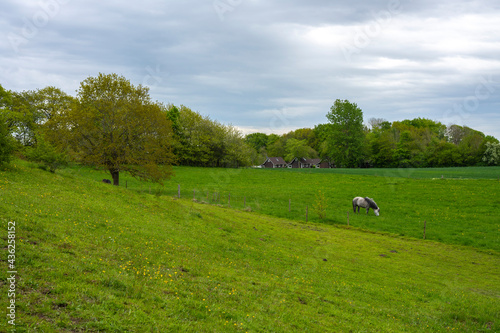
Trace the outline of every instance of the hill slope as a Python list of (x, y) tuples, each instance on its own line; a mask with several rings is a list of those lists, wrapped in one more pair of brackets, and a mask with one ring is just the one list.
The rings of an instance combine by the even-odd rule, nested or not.
[[(7, 308), (8, 276), (7, 246), (9, 221), (15, 221), (16, 331), (127, 332), (233, 332), (348, 331), (411, 332), (437, 331), (491, 332), (500, 331), (500, 258), (497, 252), (487, 253), (464, 247), (455, 247), (432, 242), (411, 240), (326, 225), (308, 224), (251, 213), (133, 191), (79, 178), (75, 173), (50, 174), (20, 160), (9, 171), (0, 171), (0, 212), (3, 268), (0, 272), (2, 307)], [(4, 319), (0, 331), (13, 328)]]

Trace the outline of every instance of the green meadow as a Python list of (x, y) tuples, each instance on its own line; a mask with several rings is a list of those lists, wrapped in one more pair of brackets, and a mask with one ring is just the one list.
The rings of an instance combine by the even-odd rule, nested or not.
[[(162, 187), (142, 183), (127, 177), (122, 178), (122, 185), (133, 191), (178, 196), (179, 184), (182, 198), (194, 198), (198, 201), (222, 206), (249, 210), (278, 217), (301, 221), (309, 221), (325, 224), (346, 225), (353, 227), (415, 238), (424, 238), (424, 224), (426, 228), (426, 239), (452, 244), (472, 246), (480, 249), (500, 251), (500, 167), (481, 167), (425, 169), (234, 169), (177, 167), (173, 178)], [(375, 217), (372, 211), (367, 215), (365, 210), (361, 209), (359, 214), (353, 214), (352, 200), (355, 196), (372, 197), (381, 209), (380, 217)], [(94, 172), (86, 176), (90, 179), (100, 180), (104, 173)], [(320, 202), (326, 213), (323, 219), (319, 219), (317, 206)]]
[[(499, 183), (495, 175), (499, 169), (490, 169), (490, 177), (421, 177), (393, 174), (347, 174), (339, 171), (325, 172), (282, 170), (175, 168), (175, 176), (162, 187), (138, 181), (123, 174), (119, 188), (100, 182), (107, 174), (88, 168), (73, 166), (51, 174), (28, 162), (16, 160), (0, 172), (0, 213), (2, 248), (0, 279), (1, 306), (6, 309), (8, 302), (8, 264), (14, 264), (16, 271), (16, 332), (412, 332), (500, 332)], [(357, 195), (373, 197), (381, 208), (381, 216), (352, 213), (351, 199)], [(8, 262), (8, 222), (15, 222), (15, 262)], [(320, 201), (326, 208), (326, 217), (320, 220), (315, 208)], [(10, 332), (13, 328), (5, 317), (0, 323), (0, 331)], [(427, 221), (426, 241), (422, 239), (423, 221)], [(178, 183), (181, 187), (181, 199), (177, 198)], [(308, 209), (308, 223), (304, 220), (306, 205)]]

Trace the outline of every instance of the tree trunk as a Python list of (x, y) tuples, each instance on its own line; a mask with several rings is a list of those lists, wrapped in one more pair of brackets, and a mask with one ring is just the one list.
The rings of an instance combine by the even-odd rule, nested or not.
[(111, 175), (113, 180), (113, 185), (118, 186), (119, 186), (119, 171), (117, 170), (110, 170)]

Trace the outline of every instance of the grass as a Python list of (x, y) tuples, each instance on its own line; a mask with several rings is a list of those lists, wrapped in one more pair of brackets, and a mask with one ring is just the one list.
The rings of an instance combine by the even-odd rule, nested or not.
[[(480, 249), (500, 251), (500, 220), (497, 215), (500, 208), (500, 182), (497, 178), (500, 168), (456, 168), (417, 170), (421, 178), (408, 177), (406, 173), (412, 169), (397, 170), (367, 169), (294, 170), (286, 169), (226, 169), (177, 167), (173, 178), (162, 187), (142, 183), (128, 177), (123, 177), (122, 186), (127, 182), (128, 189), (142, 193), (177, 196), (180, 184), (182, 198), (195, 198), (199, 201), (255, 211), (272, 216), (305, 222), (307, 206), (308, 221), (347, 226), (348, 213), (350, 226), (415, 238), (423, 238), (424, 223), (426, 226), (426, 239), (452, 244), (472, 246)], [(375, 218), (372, 212), (353, 215), (352, 198), (356, 196), (368, 196), (374, 198), (381, 209), (380, 217)], [(320, 192), (325, 199), (323, 203), (325, 218), (320, 219), (317, 198)], [(89, 172), (84, 175), (89, 179), (100, 180), (105, 175), (100, 172)], [(450, 175), (451, 171), (463, 178), (432, 178), (436, 173)], [(476, 178), (480, 173), (489, 177), (484, 179)], [(349, 173), (359, 171), (359, 175)], [(387, 173), (381, 177), (381, 172)]]
[[(339, 225), (309, 223), (235, 209), (195, 203), (190, 198), (178, 199), (153, 189), (149, 195), (149, 185), (129, 182), (129, 188), (111, 186), (98, 182), (103, 175), (86, 168), (68, 168), (53, 175), (17, 159), (9, 170), (0, 171), (0, 215), (4, 268), (0, 271), (1, 307), (7, 306), (6, 262), (7, 222), (16, 221), (16, 268), (18, 272), (16, 291), (16, 332), (247, 332), (456, 332), (500, 332), (500, 257), (497, 251), (478, 251), (473, 248), (368, 232)], [(246, 175), (249, 185), (263, 174), (230, 173), (227, 184), (239, 185), (238, 175)], [(211, 169), (193, 170), (191, 174), (210, 176)], [(372, 216), (361, 215), (352, 221), (367, 223)], [(10, 329), (5, 319), (0, 324), (0, 332)], [(272, 177), (286, 174), (265, 173)]]
[(436, 168), (380, 168), (358, 169), (346, 169), (342, 168), (336, 169), (293, 169), (294, 172), (310, 173), (313, 172), (318, 173), (337, 174), (366, 175), (382, 177), (399, 178), (436, 179), (440, 178), (453, 179), (500, 179), (500, 167), (458, 167)]

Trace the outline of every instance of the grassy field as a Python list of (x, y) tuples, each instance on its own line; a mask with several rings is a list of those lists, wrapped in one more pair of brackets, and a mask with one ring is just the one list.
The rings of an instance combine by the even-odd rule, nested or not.
[(309, 173), (313, 172), (318, 173), (337, 174), (366, 175), (382, 177), (396, 177), (425, 179), (434, 178), (459, 179), (495, 179), (500, 180), (500, 167), (454, 167), (450, 168), (390, 168), (350, 169), (341, 168), (337, 169), (293, 169), (294, 172)]
[[(423, 238), (424, 224), (426, 225), (426, 239), (452, 244), (472, 246), (480, 249), (500, 251), (500, 182), (497, 178), (500, 173), (500, 167), (486, 168), (404, 169), (332, 169), (328, 170), (312, 169), (226, 169), (177, 167), (173, 178), (162, 187), (139, 182), (126, 176), (122, 177), (122, 185), (133, 191), (147, 193), (177, 196), (180, 184), (182, 198), (194, 198), (198, 201), (254, 211), (273, 216), (305, 222), (307, 209), (308, 221), (326, 224), (347, 225), (348, 213), (350, 226), (415, 238)], [(353, 215), (352, 200), (356, 195), (373, 197), (381, 209), (380, 217), (374, 217), (373, 212)], [(85, 169), (85, 178), (97, 180), (107, 177), (104, 173)], [(318, 218), (318, 203), (322, 203), (326, 210), (324, 219)], [(67, 172), (81, 173), (80, 169)], [(453, 174), (457, 178), (447, 178)], [(439, 174), (445, 177), (432, 177)]]
[[(260, 213), (196, 203), (186, 192), (180, 200), (172, 195), (122, 177), (128, 188), (111, 186), (98, 182), (106, 176), (90, 169), (74, 167), (51, 174), (18, 159), (8, 170), (0, 171), (0, 218), (2, 234), (1, 306), (6, 309), (8, 300), (7, 246), (9, 221), (15, 221), (16, 332), (391, 332), (500, 332), (500, 257), (497, 251), (478, 251), (473, 248), (368, 232), (342, 225), (311, 223), (261, 214), (270, 198), (248, 199), (248, 206), (261, 205)], [(205, 178), (219, 177), (219, 181), (200, 185), (199, 189), (236, 191), (245, 178), (249, 187), (267, 175), (268, 183), (254, 185), (267, 186), (270, 192), (280, 178), (290, 184), (290, 188), (303, 177), (322, 189), (324, 180), (307, 174), (251, 170), (178, 169), (176, 177), (170, 183), (175, 184), (182, 178), (201, 181)], [(361, 183), (363, 190), (373, 186), (373, 176), (329, 175), (338, 195), (328, 195), (330, 207), (341, 197), (341, 191)], [(377, 219), (373, 215), (352, 217), (351, 224), (359, 226), (379, 223), (397, 213), (403, 225), (408, 223), (405, 215), (380, 203), (383, 215)], [(416, 186), (411, 179), (383, 178), (383, 188), (394, 182), (391, 198), (397, 198), (399, 192)], [(430, 198), (417, 200), (434, 208), (432, 179), (418, 190), (426, 189)], [(491, 191), (496, 182), (478, 180), (471, 193), (485, 186)], [(4, 317), (0, 325), (0, 331), (6, 332), (12, 328)], [(449, 188), (463, 184), (437, 180)], [(472, 237), (474, 247), (491, 249), (496, 246), (482, 246)], [(471, 205), (464, 214), (470, 214), (478, 207)], [(436, 215), (435, 224), (443, 215)]]

